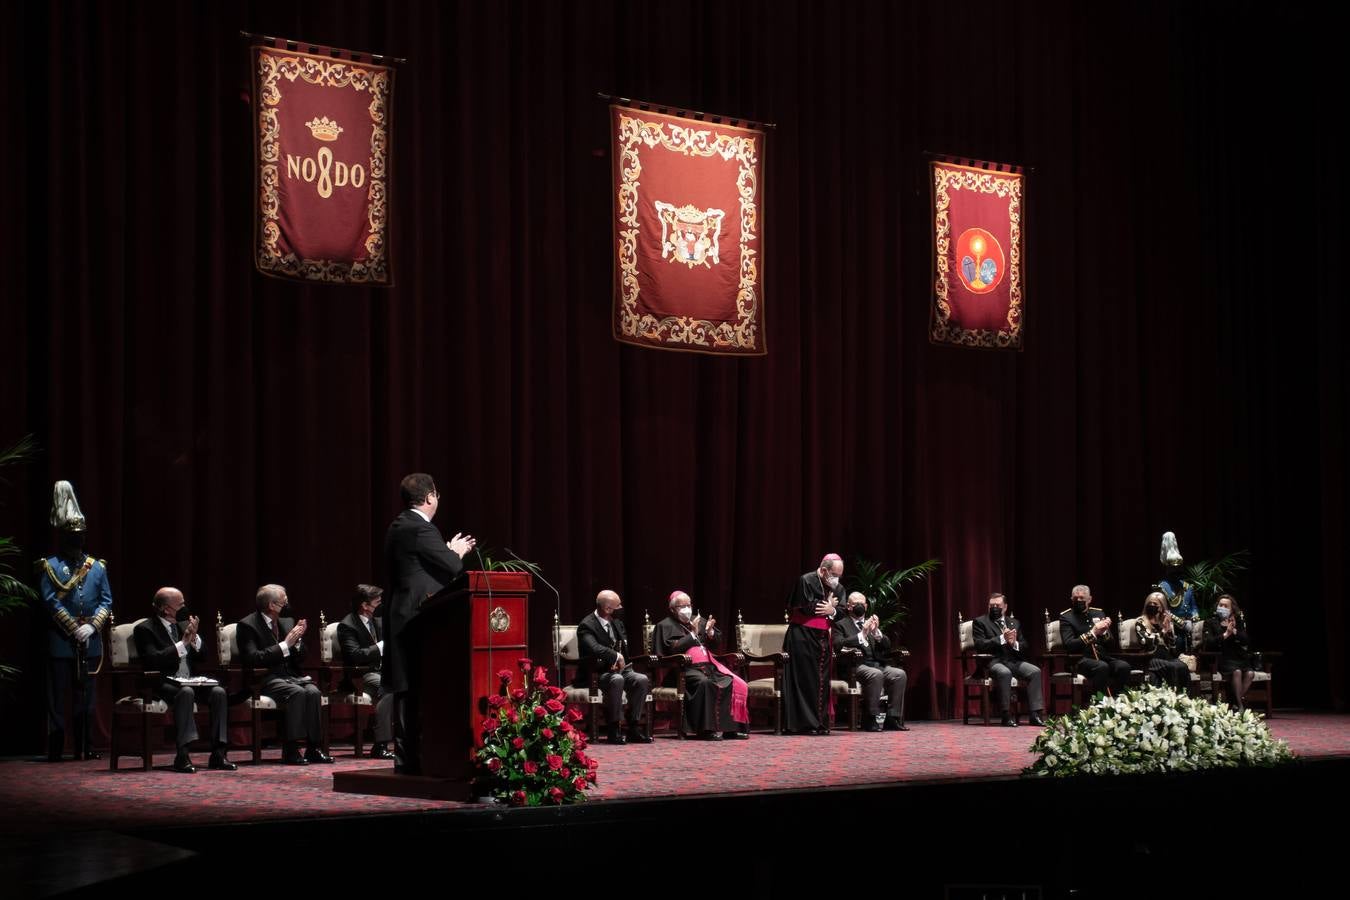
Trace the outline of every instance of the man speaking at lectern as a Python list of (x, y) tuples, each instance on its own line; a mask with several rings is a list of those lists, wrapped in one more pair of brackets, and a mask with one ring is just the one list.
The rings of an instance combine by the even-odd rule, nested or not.
[(386, 535), (385, 552), (390, 598), (385, 607), (385, 653), (382, 662), (382, 686), (395, 696), (395, 771), (404, 774), (421, 774), (419, 688), (416, 661), (409, 659), (404, 629), (426, 600), (446, 588), (462, 571), (462, 557), (474, 547), (476, 542), (473, 536), (458, 534), (447, 543), (432, 522), (438, 508), (439, 495), (432, 477), (422, 472), (405, 476), (400, 485), (401, 498), (406, 508), (390, 525)]

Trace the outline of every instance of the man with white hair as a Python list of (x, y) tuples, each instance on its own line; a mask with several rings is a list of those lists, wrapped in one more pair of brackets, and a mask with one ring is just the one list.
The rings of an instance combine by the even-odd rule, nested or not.
[[(723, 636), (714, 617), (693, 616), (691, 597), (683, 590), (675, 590), (668, 598), (669, 616), (654, 626), (653, 651), (658, 658), (679, 655), (684, 656), (683, 671), (685, 692), (684, 709), (689, 728), (702, 738), (712, 740), (748, 738), (748, 689), (745, 681), (730, 671), (713, 655)], [(671, 686), (675, 683), (676, 674), (673, 670), (669, 677)]]
[[(599, 592), (596, 598), (596, 609), (579, 623), (577, 633), (580, 663), (577, 686), (588, 686), (591, 671), (599, 671), (599, 686), (603, 696), (608, 730), (608, 742), (612, 744), (651, 743), (651, 738), (644, 734), (639, 727), (639, 719), (650, 690), (650, 680), (646, 674), (635, 671), (629, 659), (629, 650), (624, 623), (618, 614), (622, 612), (622, 600), (616, 591), (606, 589)], [(625, 695), (628, 702), (626, 737), (620, 730)]]
[(784, 669), (783, 690), (783, 721), (786, 732), (802, 734), (825, 734), (829, 733), (831, 644), (831, 626), (838, 607), (843, 605), (845, 592), (840, 580), (844, 571), (844, 563), (838, 554), (830, 553), (823, 557), (817, 570), (802, 575), (788, 602), (788, 624), (783, 647), (788, 656)]
[[(333, 763), (332, 759), (322, 748), (321, 714), (322, 694), (311, 678), (304, 675), (302, 665), (304, 650), (302, 639), (307, 630), (307, 621), (284, 617), (281, 612), (288, 607), (288, 597), (284, 586), (268, 583), (259, 588), (255, 596), (256, 612), (239, 621), (237, 629), (240, 656), (244, 666), (251, 670), (262, 670), (262, 692), (274, 698), (284, 709), (284, 740), (283, 763), (290, 765), (305, 765), (313, 763)], [(300, 755), (299, 744), (302, 739), (308, 744), (305, 754)]]
[[(909, 731), (904, 722), (904, 707), (907, 673), (901, 668), (890, 665), (891, 640), (882, 632), (878, 616), (868, 616), (867, 598), (860, 592), (853, 592), (848, 597), (847, 613), (836, 618), (833, 627), (834, 646), (856, 650), (862, 656), (854, 671), (860, 685), (866, 714), (870, 720), (863, 727), (867, 732), (884, 730)], [(884, 717), (881, 702), (883, 688), (888, 699)]]
[(1081, 584), (1073, 587), (1071, 594), (1071, 607), (1063, 611), (1059, 618), (1062, 643), (1067, 654), (1082, 654), (1076, 670), (1085, 677), (1093, 695), (1104, 692), (1114, 695), (1126, 686), (1131, 669), (1128, 663), (1109, 655), (1110, 651), (1118, 646), (1114, 632), (1112, 619), (1099, 608), (1093, 606), (1090, 587)]

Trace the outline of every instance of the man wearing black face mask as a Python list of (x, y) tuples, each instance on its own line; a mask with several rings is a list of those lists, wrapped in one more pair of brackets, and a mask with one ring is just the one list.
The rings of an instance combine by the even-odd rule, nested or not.
[(1006, 601), (1003, 593), (995, 592), (990, 595), (988, 613), (972, 621), (973, 636), (977, 652), (994, 656), (988, 667), (988, 676), (994, 681), (1003, 725), (1014, 728), (1018, 722), (1010, 716), (1011, 680), (1014, 676), (1025, 687), (1030, 710), (1029, 724), (1042, 727), (1044, 708), (1041, 670), (1026, 660), (1028, 647), (1024, 637), (1020, 634), (1020, 624), (1017, 619), (1006, 614)]
[(76, 734), (75, 758), (99, 758), (91, 745), (90, 725), (93, 720), (96, 698), (92, 675), (100, 668), (102, 649), (100, 632), (111, 613), (112, 600), (105, 563), (85, 553), (86, 522), (69, 481), (58, 481), (54, 487), (50, 523), (59, 530), (59, 554), (38, 562), (39, 594), (51, 618), (47, 629), (49, 654), (47, 696), (48, 722), (48, 760), (61, 761), (65, 739), (64, 705), (74, 683), (79, 689), (73, 711)]
[[(577, 634), (580, 664), (576, 687), (588, 686), (591, 671), (600, 671), (599, 686), (604, 699), (608, 731), (607, 738), (610, 744), (651, 743), (652, 739), (644, 734), (638, 724), (650, 690), (650, 680), (646, 674), (636, 671), (627, 657), (629, 650), (624, 624), (619, 614), (622, 610), (622, 600), (614, 590), (603, 590), (596, 596), (596, 610), (578, 623)], [(628, 701), (627, 736), (619, 733), (625, 695)]]
[(225, 689), (218, 684), (192, 686), (181, 682), (194, 676), (203, 642), (198, 632), (200, 622), (196, 616), (188, 616), (180, 622), (180, 611), (186, 612), (184, 594), (175, 587), (163, 587), (156, 592), (152, 601), (155, 615), (140, 622), (133, 630), (133, 639), (140, 662), (146, 672), (158, 672), (163, 678), (157, 688), (160, 697), (167, 702), (173, 714), (176, 733), (177, 754), (172, 769), (188, 775), (197, 771), (188, 753), (188, 745), (199, 737), (194, 717), (194, 707), (198, 702), (206, 705), (210, 712), (210, 736), (212, 748), (209, 764), (210, 769), (233, 771), (238, 767), (227, 759), (227, 697)]
[[(283, 760), (286, 765), (330, 764), (334, 761), (322, 748), (322, 693), (303, 671), (304, 644), (302, 639), (307, 630), (307, 621), (283, 616), (282, 612), (288, 607), (288, 597), (284, 586), (268, 583), (259, 588), (255, 596), (256, 612), (240, 620), (237, 630), (240, 658), (246, 668), (260, 672), (262, 692), (272, 697), (285, 710)], [(302, 737), (308, 744), (303, 757), (298, 748)]]
[(1117, 644), (1111, 628), (1113, 621), (1099, 609), (1091, 606), (1090, 587), (1078, 584), (1071, 591), (1071, 609), (1063, 610), (1059, 618), (1062, 642), (1068, 654), (1082, 653), (1077, 669), (1089, 683), (1092, 695), (1106, 691), (1117, 692), (1126, 685), (1131, 668), (1125, 661), (1110, 657), (1107, 652)]
[(848, 615), (838, 617), (833, 624), (833, 639), (836, 647), (857, 649), (861, 654), (861, 661), (855, 668), (862, 692), (867, 721), (863, 730), (874, 732), (883, 730), (881, 699), (883, 687), (889, 703), (884, 720), (885, 730), (909, 731), (904, 722), (904, 700), (908, 674), (903, 669), (889, 665), (891, 647), (889, 638), (882, 632), (877, 616), (867, 616), (867, 599), (860, 591), (848, 595)]

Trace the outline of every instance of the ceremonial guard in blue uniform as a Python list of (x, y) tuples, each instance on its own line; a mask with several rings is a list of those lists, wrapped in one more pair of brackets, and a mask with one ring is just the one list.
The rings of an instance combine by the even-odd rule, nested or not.
[(101, 630), (111, 614), (112, 597), (105, 563), (85, 553), (86, 522), (69, 481), (58, 481), (54, 487), (51, 523), (58, 531), (59, 553), (38, 563), (39, 594), (49, 615), (48, 640), (48, 760), (61, 760), (65, 741), (65, 703), (73, 685), (78, 689), (74, 709), (75, 758), (100, 758), (91, 748), (91, 725), (96, 701), (93, 680), (102, 663)]

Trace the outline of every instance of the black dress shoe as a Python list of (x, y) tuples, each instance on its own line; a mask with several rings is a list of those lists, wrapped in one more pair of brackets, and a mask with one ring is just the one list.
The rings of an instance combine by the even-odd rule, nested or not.
[(86, 749), (81, 757), (83, 760), (98, 760), (103, 758), (103, 755), (99, 751), (92, 749)]
[(334, 761), (332, 757), (324, 752), (320, 749), (311, 747), (305, 751), (304, 759), (307, 763), (318, 764), (332, 764)]
[(303, 766), (308, 764), (307, 759), (297, 749), (284, 751), (282, 761), (284, 765)]
[(901, 720), (893, 717), (887, 717), (884, 728), (889, 731), (899, 731), (906, 732), (910, 730), (906, 724)]
[(1029, 725), (1037, 727), (1042, 727), (1046, 724), (1043, 718), (1039, 713), (1032, 713), (1029, 717), (1028, 721)]
[(627, 732), (626, 738), (628, 743), (643, 744), (650, 744), (654, 741), (637, 727), (632, 727)]
[(1001, 721), (1001, 725), (1004, 727), (1017, 727), (1017, 721), (1007, 714), (1003, 714)]
[(866, 723), (862, 726), (862, 730), (866, 732), (878, 733), (883, 730), (883, 726), (875, 721), (871, 721)]
[(386, 744), (382, 743), (378, 743), (373, 745), (369, 754), (372, 759), (381, 759), (385, 760), (394, 759), (394, 754), (388, 749)]
[(234, 771), (238, 768), (236, 764), (228, 760), (224, 751), (216, 751), (211, 754), (208, 764), (208, 768), (212, 770)]
[(173, 771), (186, 774), (192, 774), (196, 772), (196, 769), (187, 753), (179, 753), (176, 757), (172, 766)]
[(723, 739), (722, 734), (719, 732), (708, 730), (698, 732), (697, 738), (698, 740), (709, 741), (719, 741)]
[(607, 743), (615, 745), (621, 745), (627, 742), (617, 726), (610, 726), (607, 731)]
[(726, 731), (722, 733), (722, 738), (729, 740), (748, 740), (750, 736), (747, 732), (737, 731)]

